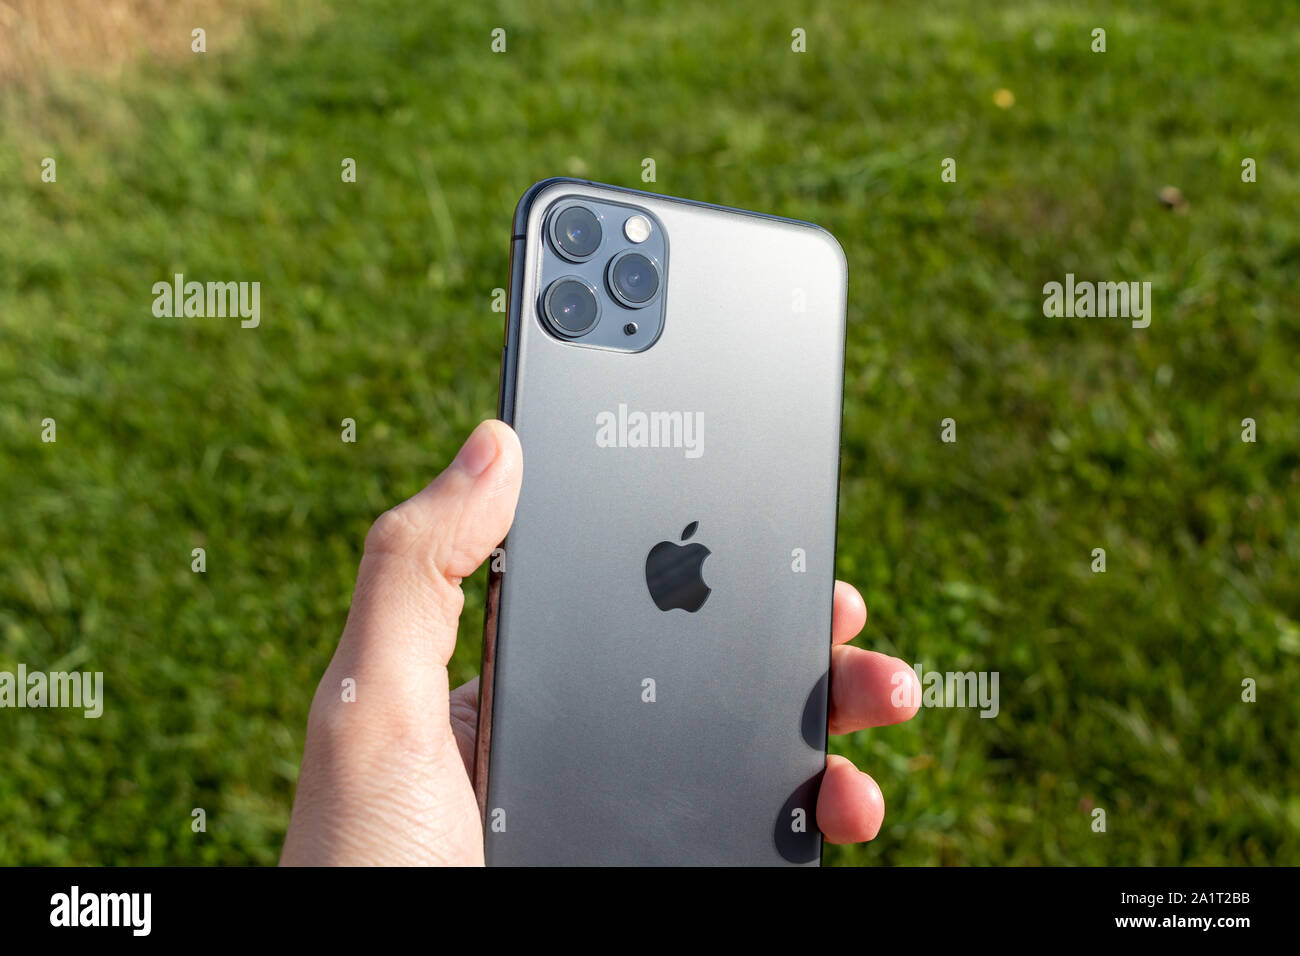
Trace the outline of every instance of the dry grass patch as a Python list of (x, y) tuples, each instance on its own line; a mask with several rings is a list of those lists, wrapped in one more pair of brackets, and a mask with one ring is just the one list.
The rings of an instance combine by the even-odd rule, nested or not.
[(192, 29), (205, 29), (208, 53), (228, 47), (246, 13), (263, 0), (44, 0), (0, 0), (0, 87), (19, 87), (38, 93), (54, 76), (92, 73), (101, 76), (115, 76), (127, 65), (140, 60), (169, 60), (191, 55)]

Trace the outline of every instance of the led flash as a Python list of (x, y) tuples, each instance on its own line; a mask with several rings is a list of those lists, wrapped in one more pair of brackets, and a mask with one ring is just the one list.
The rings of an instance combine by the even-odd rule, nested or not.
[(651, 223), (644, 215), (634, 215), (627, 219), (624, 225), (624, 232), (629, 241), (638, 244), (647, 240), (651, 232)]

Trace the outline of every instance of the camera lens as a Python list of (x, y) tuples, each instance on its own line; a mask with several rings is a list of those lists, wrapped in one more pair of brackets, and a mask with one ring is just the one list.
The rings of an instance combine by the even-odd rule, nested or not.
[(576, 337), (586, 332), (596, 323), (599, 313), (599, 305), (595, 291), (585, 282), (576, 278), (569, 277), (556, 280), (548, 289), (545, 295), (543, 309), (545, 317), (556, 332), (567, 337)]
[(631, 307), (641, 307), (653, 299), (659, 288), (659, 273), (653, 261), (645, 256), (634, 252), (625, 252), (614, 258), (609, 265), (608, 276), (610, 286), (613, 293), (622, 303)]
[(552, 240), (561, 254), (573, 261), (581, 261), (591, 257), (601, 245), (602, 233), (600, 222), (592, 211), (582, 206), (574, 205), (563, 209), (552, 218), (551, 232)]

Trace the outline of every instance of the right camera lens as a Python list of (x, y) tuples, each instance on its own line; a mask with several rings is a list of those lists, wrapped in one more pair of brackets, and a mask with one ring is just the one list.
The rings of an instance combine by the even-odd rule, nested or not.
[(633, 252), (624, 252), (612, 259), (608, 268), (608, 279), (611, 290), (617, 299), (625, 305), (637, 309), (647, 304), (657, 293), (660, 282), (658, 269), (651, 259), (639, 253)]
[(551, 235), (553, 243), (561, 254), (572, 261), (578, 262), (590, 258), (599, 248), (602, 238), (602, 230), (599, 219), (590, 209), (579, 205), (571, 205), (561, 210), (553, 217), (551, 225)]
[(581, 336), (594, 326), (599, 315), (599, 303), (594, 289), (581, 279), (567, 277), (556, 280), (548, 289), (544, 297), (543, 311), (546, 318), (556, 332), (567, 337)]

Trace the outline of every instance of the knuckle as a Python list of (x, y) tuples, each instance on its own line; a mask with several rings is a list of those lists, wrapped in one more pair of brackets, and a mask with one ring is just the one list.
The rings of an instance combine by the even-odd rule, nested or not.
[(346, 703), (339, 700), (333, 688), (322, 687), (313, 702), (308, 715), (307, 737), (337, 773), (345, 775), (352, 772), (366, 774), (393, 763), (414, 765), (439, 751), (444, 728), (431, 714), (410, 703), (400, 695)]
[(399, 505), (384, 512), (373, 522), (366, 536), (365, 551), (372, 554), (389, 553), (405, 553), (420, 540), (419, 530)]

